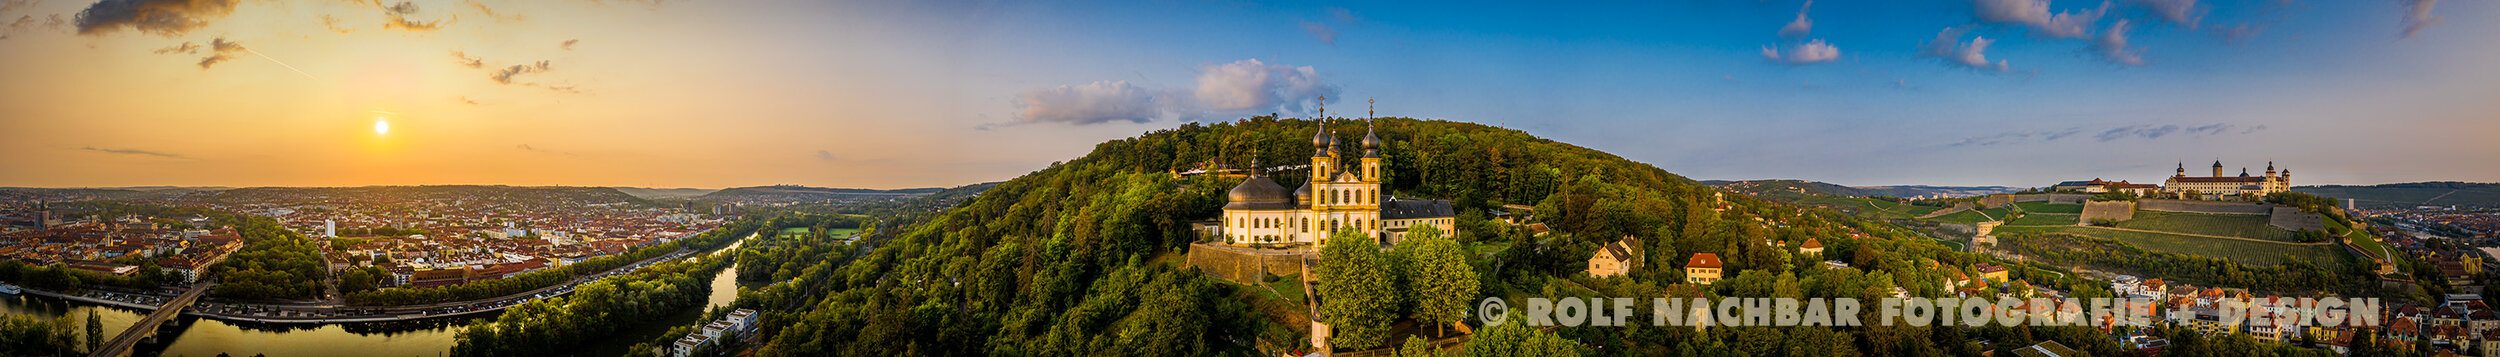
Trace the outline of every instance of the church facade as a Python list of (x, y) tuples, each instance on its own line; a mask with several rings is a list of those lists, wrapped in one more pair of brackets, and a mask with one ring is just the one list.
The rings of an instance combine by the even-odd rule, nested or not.
[(1378, 151), (1380, 140), (1369, 129), (1361, 143), (1363, 153), (1349, 169), (1324, 123), (1313, 138), (1315, 153), (1311, 159), (1309, 180), (1290, 193), (1280, 184), (1262, 174), (1254, 173), (1228, 192), (1228, 202), (1223, 208), (1220, 235), (1225, 244), (1239, 246), (1261, 246), (1324, 245), (1326, 238), (1339, 231), (1353, 230), (1368, 236), (1393, 243), (1401, 240), (1409, 227), (1416, 224), (1426, 224), (1453, 235), (1455, 213), (1451, 202), (1444, 200), (1399, 200), (1382, 191), (1385, 164)]
[(2244, 196), (2262, 197), (2269, 194), (2289, 191), (2292, 186), (2289, 180), (2291, 174), (2288, 169), (2278, 170), (2270, 161), (2262, 176), (2251, 176), (2245, 167), (2238, 176), (2224, 176), (2224, 167), (2220, 161), (2216, 161), (2211, 168), (2213, 174), (2209, 177), (2188, 177), (2182, 162), (2173, 176), (2165, 182), (2163, 189), (2166, 193), (2180, 194), (2195, 193), (2200, 197), (2182, 197), (2194, 199), (2217, 199), (2225, 197)]

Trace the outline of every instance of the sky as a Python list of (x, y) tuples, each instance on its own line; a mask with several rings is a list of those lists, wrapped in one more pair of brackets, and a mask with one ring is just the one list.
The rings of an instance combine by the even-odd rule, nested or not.
[(2295, 184), (2363, 184), (2441, 180), (2500, 181), (2500, 65), (2500, 2), (2422, 0), (2199, 0), (1679, 1), (1549, 4), (1503, 2), (949, 1), (537, 1), (0, 0), (0, 187), (335, 186), (437, 184), (572, 185), (711, 188), (778, 184), (878, 188), (953, 186), (1012, 178), (1086, 153), (1097, 143), (1194, 122), (1217, 122), (1264, 114), (1362, 116), (1365, 100), (1377, 100), (1377, 114), (1493, 124), (1613, 153), (1696, 179), (1806, 179), (1852, 185), (1997, 185), (2026, 187), (2089, 178), (2159, 182), (2181, 161), (2201, 172), (2214, 161), (2260, 171), (2268, 161), (2297, 172)]

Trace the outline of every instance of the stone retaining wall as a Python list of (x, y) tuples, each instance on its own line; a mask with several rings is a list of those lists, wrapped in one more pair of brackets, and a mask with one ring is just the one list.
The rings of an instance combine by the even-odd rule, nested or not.
[(2139, 208), (2146, 210), (2197, 213), (2266, 215), (2271, 213), (2274, 205), (2257, 203), (2205, 201), (2165, 200), (2139, 200)]
[(2121, 201), (2093, 201), (2084, 203), (2084, 208), (2078, 220), (2085, 224), (2101, 219), (2122, 220), (2132, 219), (2133, 211), (2138, 208), (2137, 202)]
[(1301, 273), (1302, 251), (1280, 250), (1264, 250), (1224, 246), (1210, 243), (1192, 244), (1187, 254), (1187, 263), (1214, 277), (1243, 284), (1255, 285), (1263, 283), (1265, 278), (1270, 275), (1283, 276)]
[(2046, 202), (2058, 204), (2080, 204), (2092, 196), (2085, 194), (2073, 194), (2054, 193), (2050, 194), (2027, 194), (2013, 195), (2013, 202)]
[(2010, 194), (1998, 193), (2000, 194), (1991, 194), (1983, 197), (1978, 200), (1978, 204), (1983, 207), (1992, 208), (1996, 208), (2012, 206), (2013, 202), (2017, 202), (2014, 196)]

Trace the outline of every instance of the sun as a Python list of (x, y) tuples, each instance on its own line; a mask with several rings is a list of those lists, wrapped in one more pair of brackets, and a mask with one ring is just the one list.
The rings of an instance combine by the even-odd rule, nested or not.
[(387, 135), (391, 129), (388, 120), (385, 118), (376, 118), (373, 127), (374, 132), (378, 135)]

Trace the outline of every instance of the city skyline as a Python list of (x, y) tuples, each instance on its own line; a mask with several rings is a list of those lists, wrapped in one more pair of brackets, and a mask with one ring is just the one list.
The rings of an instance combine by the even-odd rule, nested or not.
[(1696, 179), (1803, 179), (1853, 185), (2042, 185), (2071, 179), (2158, 181), (2179, 161), (2259, 168), (2271, 160), (2302, 171), (2298, 185), (2500, 180), (2500, 166), (2483, 164), (2500, 146), (2477, 135), (2500, 130), (2500, 67), (2500, 45), (2487, 41), (2497, 5), (2479, 2), (2087, 1), (1976, 0), (1898, 4), (1789, 1), (1570, 6), (1366, 3), (1097, 3), (1049, 4), (590, 1), (499, 4), (467, 2), (16, 1), (0, 2), (1, 50), (0, 122), (1, 187), (330, 186), (473, 184), (722, 188), (782, 184), (873, 188), (940, 187), (1003, 180), (1084, 154), (1099, 142), (1181, 125), (1269, 114), (1309, 116), (1325, 94), (1331, 117), (1362, 117), (1365, 99), (1379, 99), (1378, 115), (1488, 123), (1610, 152)]

